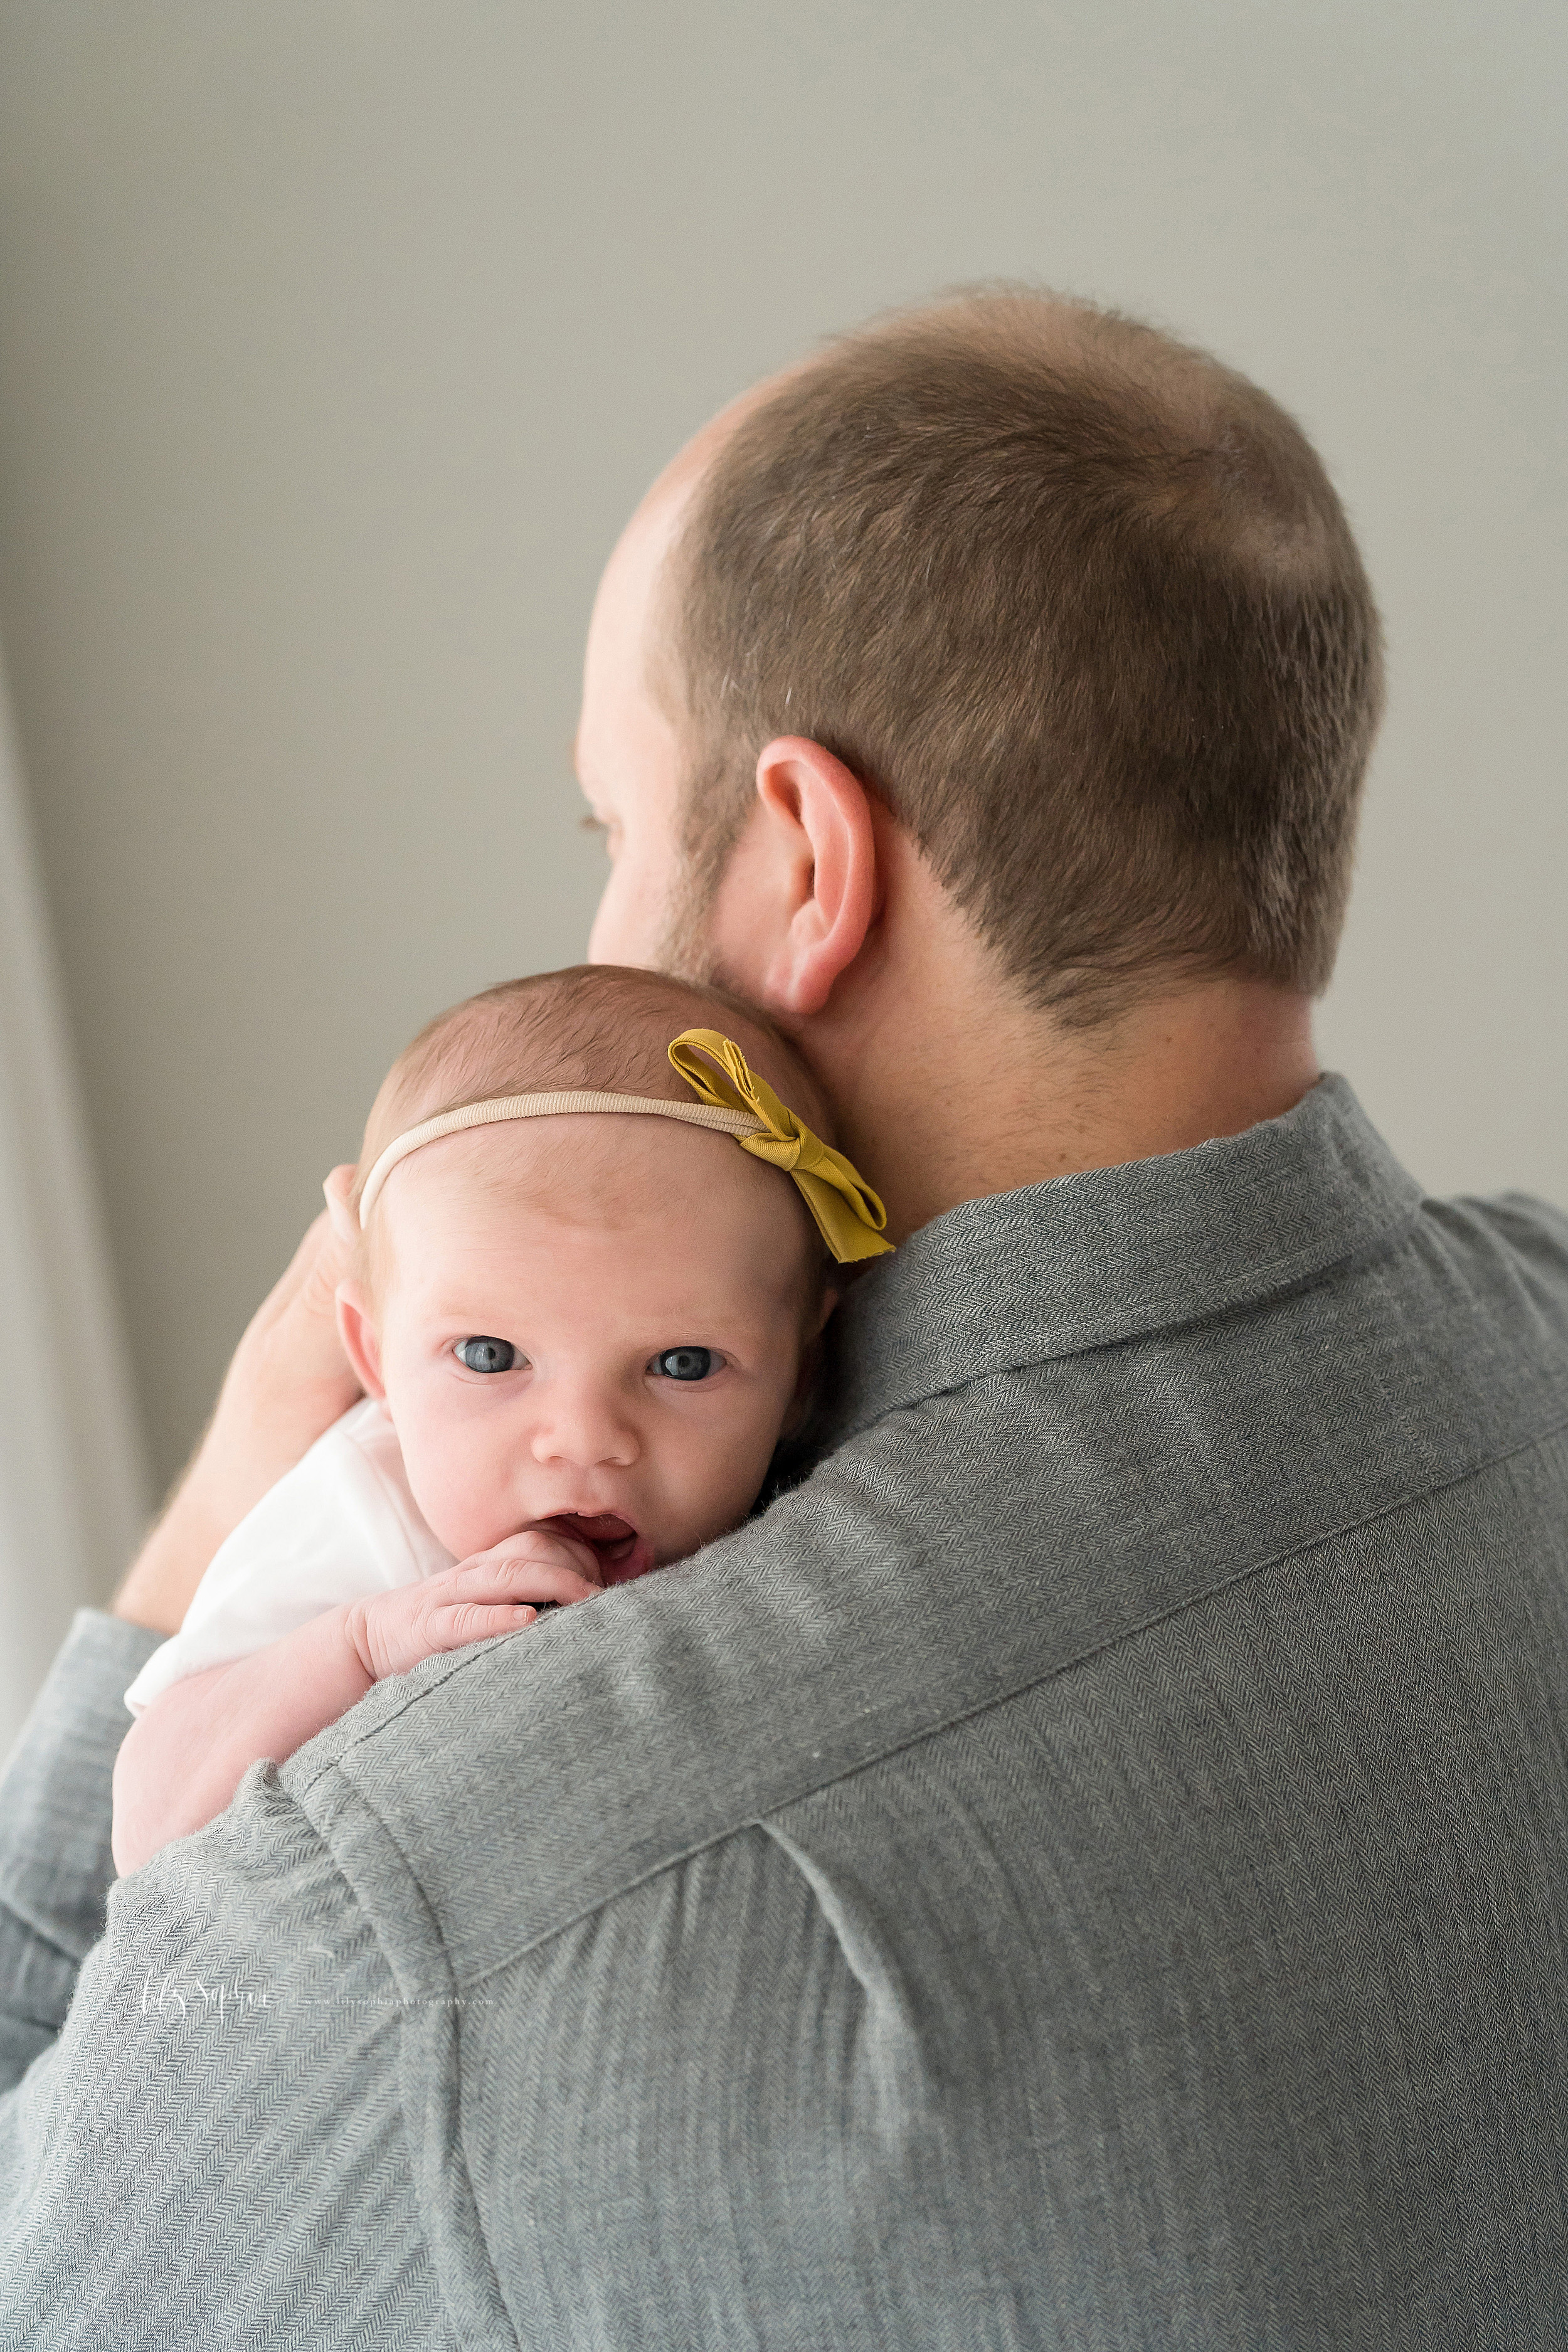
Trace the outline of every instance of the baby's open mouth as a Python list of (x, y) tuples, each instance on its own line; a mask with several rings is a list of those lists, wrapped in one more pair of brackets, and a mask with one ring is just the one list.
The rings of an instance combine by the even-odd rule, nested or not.
[(605, 1586), (630, 1580), (655, 1566), (652, 1544), (630, 1523), (615, 1513), (585, 1515), (565, 1511), (539, 1524), (560, 1528), (562, 1532), (585, 1544), (594, 1551)]

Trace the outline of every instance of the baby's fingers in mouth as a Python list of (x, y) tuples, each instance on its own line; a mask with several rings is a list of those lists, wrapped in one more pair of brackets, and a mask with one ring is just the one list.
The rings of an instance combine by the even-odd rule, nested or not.
[(537, 1523), (542, 1530), (558, 1534), (567, 1540), (584, 1546), (593, 1554), (598, 1580), (607, 1585), (627, 1581), (642, 1574), (654, 1565), (652, 1543), (628, 1520), (617, 1514), (565, 1512)]

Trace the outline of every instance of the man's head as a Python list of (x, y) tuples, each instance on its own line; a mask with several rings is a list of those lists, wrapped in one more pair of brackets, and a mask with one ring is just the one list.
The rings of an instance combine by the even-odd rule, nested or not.
[(713, 898), (756, 806), (760, 756), (779, 738), (807, 739), (844, 765), (912, 841), (1020, 999), (1069, 1024), (1092, 1024), (1195, 975), (1235, 971), (1310, 996), (1327, 982), (1345, 905), (1358, 795), (1380, 704), (1377, 615), (1342, 510), (1310, 444), (1268, 395), (1205, 355), (1111, 314), (1031, 293), (970, 294), (850, 335), (725, 414), (658, 484), (611, 566), (591, 641), (581, 750), (585, 787), (624, 840), (593, 952), (708, 969)]

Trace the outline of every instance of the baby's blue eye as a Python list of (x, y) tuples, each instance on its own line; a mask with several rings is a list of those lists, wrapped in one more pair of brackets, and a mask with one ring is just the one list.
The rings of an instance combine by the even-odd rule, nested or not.
[(455, 1352), (467, 1368), (478, 1373), (501, 1373), (511, 1370), (521, 1360), (518, 1352), (510, 1342), (491, 1337), (474, 1337), (458, 1343)]
[(662, 1376), (678, 1381), (699, 1381), (708, 1377), (713, 1366), (713, 1352), (703, 1347), (677, 1347), (664, 1351), (654, 1360), (654, 1369)]

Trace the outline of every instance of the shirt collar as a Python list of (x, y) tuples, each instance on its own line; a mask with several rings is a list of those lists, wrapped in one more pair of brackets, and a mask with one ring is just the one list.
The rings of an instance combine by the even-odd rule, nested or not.
[(838, 1315), (829, 1442), (837, 1444), (887, 1412), (1000, 1370), (1089, 1350), (1251, 1306), (1390, 1242), (1412, 1221), (1423, 1193), (1369, 1123), (1346, 1079), (1325, 1076), (1291, 1111), (1241, 1133), (1169, 1155), (1067, 1175), (1031, 1187), (963, 1203), (933, 1221), (857, 1281)]

